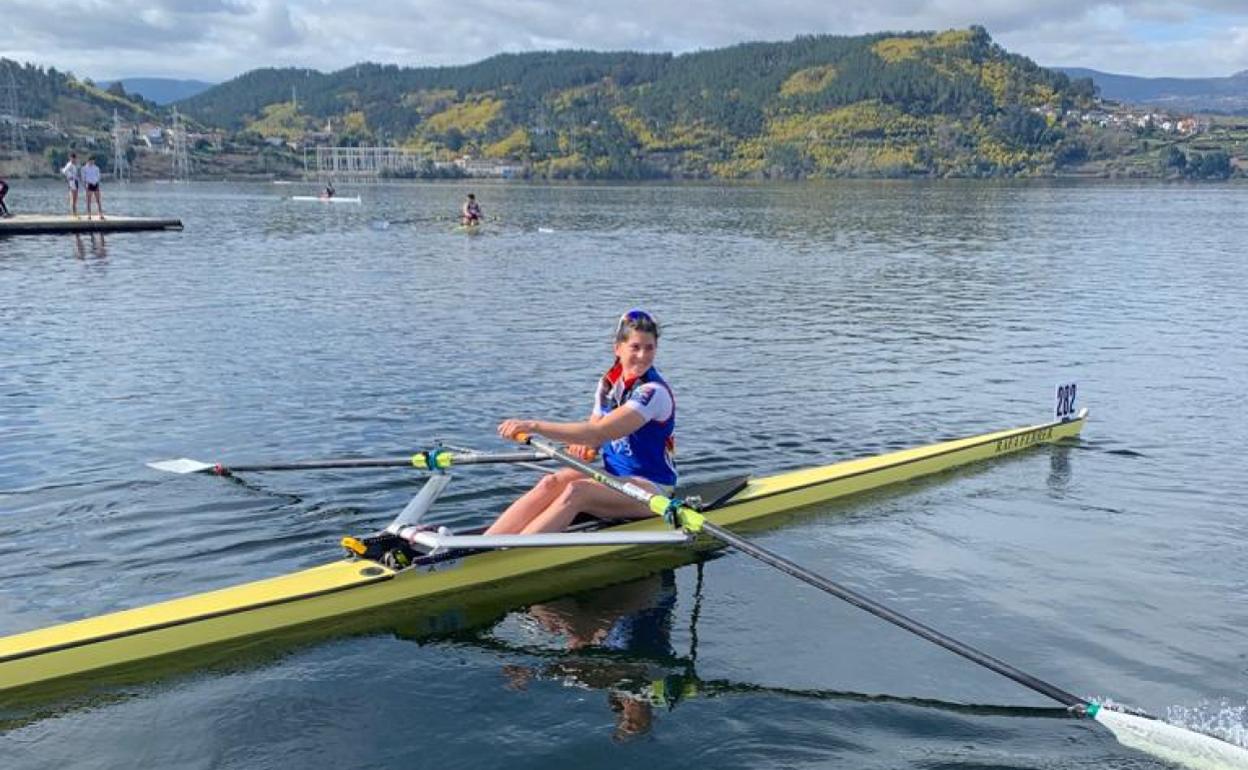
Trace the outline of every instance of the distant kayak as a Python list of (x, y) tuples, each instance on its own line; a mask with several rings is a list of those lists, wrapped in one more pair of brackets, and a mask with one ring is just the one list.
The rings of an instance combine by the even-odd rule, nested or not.
[(453, 227), (453, 232), (469, 235), (475, 235), (480, 234), (485, 231), (485, 226), (480, 224), (476, 225), (470, 225), (460, 224)]
[(319, 196), (291, 196), (291, 200), (298, 201), (313, 201), (327, 203), (353, 203), (358, 204), (362, 202), (359, 196), (352, 197), (342, 196), (327, 197)]

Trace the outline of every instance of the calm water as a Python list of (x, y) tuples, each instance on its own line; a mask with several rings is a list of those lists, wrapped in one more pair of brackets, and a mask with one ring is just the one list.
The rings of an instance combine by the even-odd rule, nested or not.
[[(336, 540), (385, 525), (420, 482), (401, 470), (256, 474), (239, 483), (150, 472), (143, 462), (170, 457), (241, 461), (416, 451), (438, 440), (497, 451), (494, 425), (506, 415), (582, 418), (618, 312), (636, 304), (653, 309), (665, 324), (659, 364), (678, 392), (682, 473), (689, 480), (746, 468), (766, 473), (1047, 419), (1054, 384), (1074, 378), (1093, 416), (1080, 443), (825, 507), (758, 536), (765, 545), (1082, 696), (1108, 697), (1248, 741), (1248, 557), (1245, 373), (1248, 369), (1248, 188), (1232, 186), (854, 183), (774, 186), (475, 186), (492, 223), (479, 237), (451, 232), (463, 184), (362, 188), (362, 206), (285, 201), (309, 187), (262, 185), (105, 185), (109, 213), (182, 216), (185, 232), (0, 240), (0, 631), (8, 633), (286, 572), (337, 558)], [(745, 558), (732, 554), (619, 588), (557, 599), (447, 637), (402, 633), (403, 618), (370, 633), (349, 634), (25, 712), (10, 709), (0, 743), (7, 767), (531, 767), (568, 766), (1157, 768), (1094, 726), (1025, 710), (964, 710), (954, 704), (1047, 707), (1039, 697)], [(534, 477), (527, 469), (464, 469), (435, 511), (450, 526), (483, 523)], [(16, 211), (60, 209), (60, 187), (18, 185), (8, 200)], [(621, 614), (643, 618), (631, 644), (606, 631)], [(658, 706), (654, 680), (684, 697)]]

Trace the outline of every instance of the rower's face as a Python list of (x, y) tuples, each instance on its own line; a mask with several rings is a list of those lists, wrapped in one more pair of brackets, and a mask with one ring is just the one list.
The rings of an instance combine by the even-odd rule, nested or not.
[(615, 343), (615, 353), (621, 362), (626, 376), (635, 377), (642, 375), (653, 365), (657, 349), (657, 340), (653, 334), (632, 329), (625, 340)]

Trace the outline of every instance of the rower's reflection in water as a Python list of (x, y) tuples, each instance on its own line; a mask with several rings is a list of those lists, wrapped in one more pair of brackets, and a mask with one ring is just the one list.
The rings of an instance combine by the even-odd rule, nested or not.
[(535, 666), (509, 665), (504, 667), (508, 689), (524, 691), (533, 680), (556, 681), (568, 686), (607, 691), (607, 704), (615, 715), (614, 740), (626, 741), (648, 733), (653, 723), (653, 682), (667, 673), (661, 662), (677, 659), (671, 645), (672, 618), (678, 595), (674, 571), (666, 570), (658, 574), (627, 583), (531, 606), (523, 618), (523, 634), (557, 644), (567, 651), (589, 653), (585, 655), (567, 656)]

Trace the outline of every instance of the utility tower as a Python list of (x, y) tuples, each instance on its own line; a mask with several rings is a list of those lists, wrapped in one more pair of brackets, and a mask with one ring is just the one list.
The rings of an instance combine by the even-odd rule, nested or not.
[(173, 182), (189, 182), (191, 175), (191, 165), (187, 143), (186, 132), (176, 106), (173, 110), (173, 127), (171, 132), (172, 140), (173, 168)]
[(17, 83), (13, 70), (19, 66), (16, 62), (4, 61), (4, 75), (0, 82), (0, 123), (3, 123), (3, 149), (15, 160), (25, 165), (27, 147), (21, 117), (21, 108)]
[(112, 136), (113, 150), (113, 178), (119, 182), (128, 182), (130, 178), (130, 169), (127, 154), (130, 142), (130, 130), (121, 123), (117, 110), (115, 108), (113, 118)]

